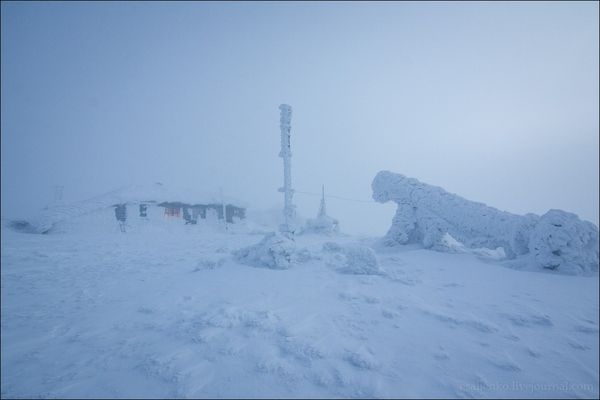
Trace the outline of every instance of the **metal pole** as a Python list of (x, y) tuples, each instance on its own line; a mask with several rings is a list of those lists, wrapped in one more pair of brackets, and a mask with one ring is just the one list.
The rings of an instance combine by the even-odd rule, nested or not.
[(284, 233), (293, 234), (294, 232), (293, 222), (295, 218), (295, 207), (293, 204), (293, 192), (291, 180), (291, 156), (290, 137), (291, 123), (292, 107), (286, 104), (282, 104), (279, 106), (280, 112), (281, 148), (279, 155), (283, 159), (284, 171), (284, 186), (278, 190), (284, 193), (284, 223), (279, 229)]
[(220, 192), (221, 201), (222, 209), (222, 213), (224, 226), (224, 230), (227, 231), (228, 229), (227, 221), (226, 208), (225, 202), (224, 200), (222, 187), (219, 188)]

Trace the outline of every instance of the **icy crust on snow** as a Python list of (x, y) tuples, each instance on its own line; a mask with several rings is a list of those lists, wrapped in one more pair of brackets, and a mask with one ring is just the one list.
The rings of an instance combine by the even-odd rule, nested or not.
[(553, 270), (563, 273), (574, 274), (586, 273), (598, 271), (598, 228), (592, 223), (581, 220), (574, 214), (559, 210), (551, 210), (540, 217), (534, 214), (518, 215), (499, 210), (481, 203), (470, 201), (448, 192), (441, 188), (423, 183), (415, 179), (387, 171), (380, 171), (372, 181), (373, 199), (381, 203), (392, 201), (397, 203), (397, 210), (385, 239), (386, 245), (419, 243), (425, 247), (447, 252), (447, 234), (468, 248), (486, 248), (496, 250), (501, 247), (508, 259), (517, 259), (540, 269)]

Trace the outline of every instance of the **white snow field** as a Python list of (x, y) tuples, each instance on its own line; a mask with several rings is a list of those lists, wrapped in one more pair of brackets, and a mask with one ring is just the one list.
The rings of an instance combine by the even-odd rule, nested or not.
[(266, 233), (242, 224), (225, 233), (219, 225), (183, 225), (182, 221), (119, 232), (111, 210), (103, 214), (107, 225), (97, 230), (93, 223), (65, 225), (49, 235), (20, 233), (1, 225), (1, 398), (145, 398), (215, 398), (379, 397), (512, 398), (599, 398), (599, 275), (583, 276), (516, 270), (470, 254), (448, 254), (425, 249), (416, 244), (385, 247), (375, 239), (337, 235), (300, 235), (293, 244), (295, 256), (285, 268), (274, 269), (243, 264), (244, 248), (262, 241)]

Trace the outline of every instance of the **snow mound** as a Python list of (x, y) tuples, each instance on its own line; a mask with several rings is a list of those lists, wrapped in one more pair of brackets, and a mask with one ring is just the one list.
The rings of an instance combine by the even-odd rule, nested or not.
[(374, 251), (369, 247), (359, 244), (349, 244), (343, 245), (333, 242), (327, 242), (323, 244), (322, 250), (328, 265), (334, 266), (340, 272), (348, 274), (355, 274), (359, 275), (366, 274), (381, 274), (382, 272), (378, 264), (377, 258)]
[(196, 266), (192, 272), (197, 272), (203, 270), (210, 270), (218, 268), (223, 266), (226, 262), (226, 258), (217, 256), (205, 256), (197, 262)]
[(598, 228), (592, 223), (580, 220), (576, 215), (558, 210), (551, 210), (541, 217), (534, 214), (518, 215), (499, 210), (481, 203), (470, 201), (436, 186), (429, 185), (412, 178), (386, 171), (380, 171), (372, 181), (373, 199), (379, 202), (395, 201), (398, 206), (390, 228), (385, 237), (385, 245), (420, 243), (425, 247), (441, 251), (458, 248), (457, 244), (448, 242), (448, 235), (465, 248), (478, 250), (489, 249), (500, 255), (500, 247), (508, 259), (518, 259), (534, 265), (537, 270), (553, 270), (568, 274), (585, 274), (598, 271)]
[(235, 251), (234, 254), (238, 261), (247, 265), (259, 267), (264, 267), (272, 269), (289, 269), (296, 260), (296, 246), (295, 242), (282, 234), (273, 232), (267, 235), (258, 243)]
[(488, 259), (497, 260), (501, 260), (507, 258), (503, 248), (499, 247), (495, 249), (489, 249), (484, 247), (478, 248), (468, 248), (454, 238), (447, 232), (442, 238), (440, 245), (436, 247), (438, 250), (450, 253), (464, 253), (473, 254), (480, 257)]
[(345, 266), (340, 271), (345, 273), (354, 274), (379, 274), (382, 272), (379, 268), (375, 252), (369, 247), (362, 245), (347, 245), (343, 247), (342, 252), (345, 256)]

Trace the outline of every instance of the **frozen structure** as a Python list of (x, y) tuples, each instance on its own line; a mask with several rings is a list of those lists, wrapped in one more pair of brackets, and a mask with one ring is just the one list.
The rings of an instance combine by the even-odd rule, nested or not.
[(279, 227), (279, 232), (269, 233), (257, 244), (240, 249), (234, 252), (234, 256), (242, 263), (253, 266), (275, 269), (289, 269), (296, 260), (296, 247), (294, 239), (294, 234), (296, 230), (296, 214), (293, 202), (293, 192), (291, 180), (291, 157), (290, 138), (292, 107), (286, 104), (279, 105), (280, 113), (281, 150), (278, 155), (283, 158), (284, 174), (284, 185), (278, 190), (284, 194), (284, 207), (283, 211), (284, 221)]
[[(45, 234), (52, 233), (67, 225), (84, 225), (89, 224), (96, 229), (100, 229), (115, 225), (115, 216), (121, 225), (123, 213), (127, 216), (128, 211), (137, 210), (131, 213), (131, 218), (126, 218), (128, 227), (145, 226), (147, 221), (152, 225), (160, 224), (164, 221), (178, 222), (188, 224), (188, 221), (203, 221), (223, 220), (232, 223), (245, 219), (246, 207), (245, 203), (235, 198), (225, 197), (213, 192), (208, 192), (201, 188), (173, 187), (158, 183), (143, 185), (131, 185), (88, 199), (67, 204), (62, 202), (45, 208), (39, 213), (26, 221), (18, 221), (12, 227), (23, 232)], [(115, 213), (115, 209), (120, 206), (125, 207), (120, 209), (118, 217)]]
[(598, 271), (599, 253), (597, 225), (581, 220), (574, 214), (558, 210), (551, 210), (541, 216), (533, 214), (517, 215), (502, 211), (481, 203), (471, 201), (450, 193), (439, 187), (429, 185), (405, 176), (387, 171), (380, 171), (372, 181), (373, 199), (381, 203), (392, 201), (397, 203), (397, 210), (385, 239), (387, 245), (419, 243), (425, 247), (443, 251), (446, 247), (445, 242), (448, 235), (469, 248), (484, 248), (495, 249), (502, 247), (507, 259), (514, 259), (518, 258), (541, 269), (556, 270), (563, 273), (576, 274)]
[(339, 224), (338, 220), (327, 215), (326, 208), (325, 196), (324, 191), (324, 184), (322, 187), (322, 194), (321, 201), (318, 214), (315, 219), (308, 219), (304, 228), (303, 233), (321, 233), (328, 234), (337, 233), (339, 230)]
[(292, 202), (293, 196), (293, 192), (291, 180), (291, 156), (290, 139), (291, 123), (292, 107), (286, 104), (282, 104), (279, 106), (280, 112), (281, 149), (279, 156), (283, 158), (284, 172), (284, 186), (278, 190), (284, 193), (284, 222), (280, 227), (281, 232), (288, 235), (293, 234), (295, 230), (294, 224), (295, 216), (295, 207)]

